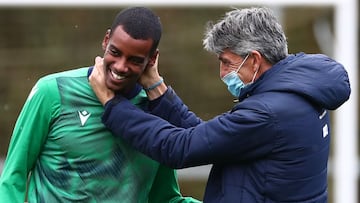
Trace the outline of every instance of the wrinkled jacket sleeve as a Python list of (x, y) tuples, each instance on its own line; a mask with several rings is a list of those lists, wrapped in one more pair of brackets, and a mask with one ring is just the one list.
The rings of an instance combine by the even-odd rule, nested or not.
[(200, 201), (190, 197), (184, 197), (181, 195), (177, 179), (177, 175), (175, 170), (167, 167), (163, 165), (160, 165), (149, 195), (149, 203), (157, 203), (161, 202), (166, 203), (200, 203)]
[(171, 87), (169, 87), (167, 92), (155, 101), (151, 102), (156, 104), (154, 104), (150, 105), (154, 107), (151, 108), (151, 113), (160, 117), (166, 120), (172, 124), (178, 127), (186, 128), (193, 127), (197, 125), (203, 121), (193, 113), (188, 108), (176, 94)]
[(51, 110), (55, 105), (47, 98), (52, 98), (52, 97), (47, 90), (46, 84), (38, 83), (32, 90), (25, 103), (16, 123), (9, 146), (5, 163), (0, 180), (0, 202), (19, 202), (23, 203), (26, 197), (25, 196), (27, 182), (29, 171), (33, 168), (41, 149), (49, 129), (49, 124), (51, 120)]
[[(110, 100), (105, 106), (105, 111), (101, 121), (112, 131), (114, 135), (122, 137), (130, 143), (133, 147), (154, 159), (172, 168), (182, 168), (217, 163), (224, 163), (240, 161), (266, 155), (272, 148), (273, 135), (266, 136), (273, 123), (267, 112), (266, 107), (253, 105), (253, 109), (245, 108), (238, 108), (236, 111), (223, 114), (205, 122), (200, 122), (191, 112), (180, 110), (171, 111), (171, 108), (180, 109), (184, 107), (183, 103), (174, 104), (172, 108), (164, 107), (163, 111), (159, 110), (158, 114), (163, 118), (150, 114), (146, 113), (132, 105), (129, 101), (124, 98), (120, 98), (116, 100)], [(178, 127), (163, 119), (176, 118), (184, 117), (193, 127), (185, 128)], [(172, 90), (169, 88), (165, 94), (170, 94)], [(174, 92), (173, 97), (177, 97)], [(187, 112), (182, 115), (181, 112)]]

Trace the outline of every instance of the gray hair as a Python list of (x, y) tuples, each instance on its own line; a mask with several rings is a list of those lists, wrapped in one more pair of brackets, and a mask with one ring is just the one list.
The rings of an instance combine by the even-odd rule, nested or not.
[(235, 9), (226, 13), (224, 18), (215, 24), (211, 22), (208, 25), (203, 42), (204, 47), (207, 51), (219, 54), (225, 49), (229, 49), (236, 54), (241, 56), (245, 56), (251, 51), (255, 50), (261, 53), (269, 63), (274, 64), (286, 57), (288, 53), (287, 41), (283, 29), (270, 9), (266, 8), (249, 8), (247, 9)]

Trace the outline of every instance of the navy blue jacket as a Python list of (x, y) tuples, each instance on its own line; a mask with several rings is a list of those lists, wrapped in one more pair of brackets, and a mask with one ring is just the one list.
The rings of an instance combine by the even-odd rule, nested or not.
[(347, 73), (342, 65), (323, 55), (309, 55), (301, 53), (296, 55), (290, 55), (267, 71), (254, 83), (243, 90), (239, 98), (240, 102), (235, 105), (232, 110), (207, 121), (203, 121), (190, 111), (170, 87), (164, 95), (154, 102), (151, 114), (145, 113), (134, 106), (123, 97), (116, 97), (108, 102), (103, 117), (104, 124), (118, 136), (122, 137), (137, 149), (154, 159), (173, 168), (181, 168), (209, 164), (213, 164), (209, 177), (205, 193), (204, 202), (229, 203), (237, 202), (246, 203), (264, 202), (268, 203), (277, 202), (327, 202), (327, 165), (329, 153), (331, 129), (328, 110), (334, 110), (344, 103), (350, 97), (350, 86)]

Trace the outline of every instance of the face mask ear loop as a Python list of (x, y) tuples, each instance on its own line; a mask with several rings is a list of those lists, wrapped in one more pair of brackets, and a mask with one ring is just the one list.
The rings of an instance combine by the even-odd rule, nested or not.
[(242, 62), (239, 66), (236, 71), (236, 73), (238, 73), (240, 69), (243, 65), (249, 56), (249, 55), (248, 53)]
[(252, 79), (251, 83), (253, 83), (258, 72), (260, 68), (259, 66), (258, 68), (254, 74), (253, 78)]

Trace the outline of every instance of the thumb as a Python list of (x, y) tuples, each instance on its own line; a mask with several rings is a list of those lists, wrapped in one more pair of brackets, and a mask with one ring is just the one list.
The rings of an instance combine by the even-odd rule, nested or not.
[(96, 56), (95, 59), (95, 68), (97, 65), (101, 65), (103, 62), (103, 58), (99, 56)]

